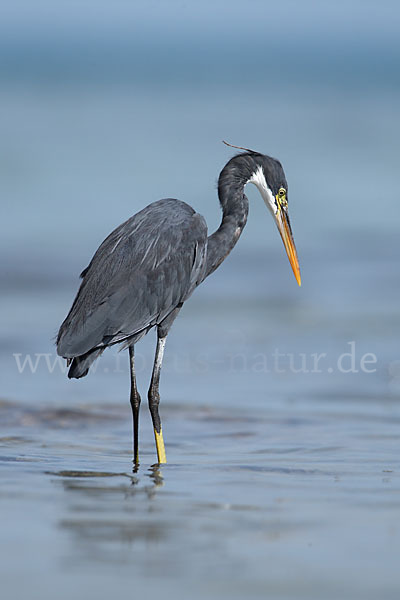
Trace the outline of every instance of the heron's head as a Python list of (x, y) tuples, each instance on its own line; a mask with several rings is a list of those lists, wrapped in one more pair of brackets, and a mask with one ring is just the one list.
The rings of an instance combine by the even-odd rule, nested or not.
[(280, 162), (274, 158), (251, 151), (248, 155), (251, 166), (251, 174), (246, 183), (253, 183), (258, 189), (266, 205), (270, 211), (276, 223), (296, 279), (297, 283), (301, 286), (301, 277), (298, 259), (289, 217), (288, 196), (288, 186), (283, 168)]
[(272, 215), (276, 223), (296, 279), (301, 286), (301, 280), (299, 264), (289, 218), (288, 199), (288, 186), (283, 168), (280, 162), (276, 159), (257, 152), (223, 142), (227, 145), (247, 151), (233, 157), (226, 165), (220, 175), (219, 184), (219, 192), (225, 187), (229, 189), (231, 185), (235, 186), (243, 184), (252, 183), (258, 188), (265, 203)]

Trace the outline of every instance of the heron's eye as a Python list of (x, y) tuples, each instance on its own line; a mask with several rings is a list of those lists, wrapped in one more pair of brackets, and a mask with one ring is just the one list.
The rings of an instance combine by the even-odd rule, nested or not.
[(286, 208), (287, 207), (286, 190), (285, 188), (281, 187), (278, 191), (276, 198), (278, 207), (278, 211), (282, 206)]

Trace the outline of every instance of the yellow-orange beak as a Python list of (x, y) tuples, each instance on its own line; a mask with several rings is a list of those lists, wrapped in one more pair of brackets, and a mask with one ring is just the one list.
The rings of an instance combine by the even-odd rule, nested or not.
[(285, 247), (290, 263), (298, 285), (301, 286), (301, 277), (299, 264), (295, 245), (288, 215), (286, 208), (281, 207), (275, 215), (277, 226)]

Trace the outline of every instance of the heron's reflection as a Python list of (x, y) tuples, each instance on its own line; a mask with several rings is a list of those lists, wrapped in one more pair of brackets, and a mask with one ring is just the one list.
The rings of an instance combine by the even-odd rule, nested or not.
[(66, 470), (49, 473), (55, 482), (54, 475), (61, 482), (65, 500), (59, 523), (60, 528), (69, 532), (75, 549), (71, 552), (71, 556), (84, 553), (88, 559), (99, 559), (103, 551), (108, 554), (110, 542), (131, 543), (152, 542), (164, 539), (169, 535), (170, 527), (167, 519), (163, 518), (164, 508), (162, 502), (155, 502), (156, 495), (164, 484), (164, 475), (159, 464), (149, 466), (145, 465), (139, 467), (134, 465), (131, 473), (118, 472)]
[(164, 485), (164, 479), (161, 465), (159, 463), (155, 463), (157, 464), (152, 465), (148, 470), (147, 476), (152, 480), (154, 484), (154, 488), (160, 487)]
[[(95, 494), (100, 494), (108, 492), (122, 491), (126, 492), (131, 489), (136, 493), (154, 491), (165, 484), (161, 466), (159, 463), (154, 464), (149, 467), (143, 467), (143, 475), (151, 480), (151, 485), (139, 486), (141, 480), (140, 473), (140, 464), (135, 462), (132, 469), (132, 474), (125, 472), (114, 472), (90, 470), (71, 470), (47, 471), (48, 475), (55, 476), (60, 478), (65, 491), (75, 491), (84, 493)], [(129, 479), (129, 484), (120, 481), (116, 484), (116, 480), (120, 479)], [(147, 479), (145, 481), (149, 483)]]
[[(153, 480), (154, 487), (156, 487), (164, 485), (164, 479), (162, 474), (162, 470), (161, 463), (156, 463), (152, 465), (147, 469), (146, 476)], [(137, 476), (140, 470), (140, 463), (134, 459), (133, 462), (133, 466), (132, 471), (134, 479), (137, 479)]]

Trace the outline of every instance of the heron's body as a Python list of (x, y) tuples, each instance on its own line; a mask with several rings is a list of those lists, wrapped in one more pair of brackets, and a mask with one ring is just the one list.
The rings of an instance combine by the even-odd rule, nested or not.
[(74, 359), (69, 375), (73, 377), (83, 377), (92, 362), (106, 347), (117, 343), (134, 344), (153, 327), (157, 325), (166, 329), (174, 311), (182, 305), (205, 276), (207, 240), (207, 227), (204, 218), (183, 202), (171, 199), (165, 199), (151, 204), (114, 230), (99, 247), (90, 264), (82, 273), (83, 280), (70, 312), (60, 328), (57, 351), (64, 357)]
[[(249, 151), (230, 160), (220, 174), (218, 190), (223, 216), (220, 228), (209, 237), (205, 219), (186, 203), (172, 199), (163, 199), (149, 205), (114, 230), (99, 247), (88, 266), (81, 274), (82, 282), (70, 311), (60, 328), (57, 340), (57, 353), (72, 362), (68, 376), (78, 378), (85, 376), (94, 360), (109, 346), (120, 343), (131, 351), (131, 401), (134, 419), (135, 461), (138, 457), (138, 414), (140, 399), (135, 380), (133, 350), (134, 344), (153, 327), (157, 327), (159, 341), (149, 394), (149, 403), (155, 429), (159, 462), (165, 459), (161, 434), (161, 424), (158, 413), (158, 384), (165, 338), (182, 305), (202, 281), (219, 266), (235, 245), (246, 223), (248, 211), (248, 202), (244, 192), (245, 183), (254, 182), (259, 188), (266, 202), (271, 203), (274, 196), (271, 191), (272, 186), (286, 191), (287, 184), (280, 163), (274, 159)], [(263, 168), (267, 168), (272, 184), (266, 180)], [(283, 210), (276, 195), (278, 209)], [(274, 213), (276, 207), (272, 204), (269, 208)]]

